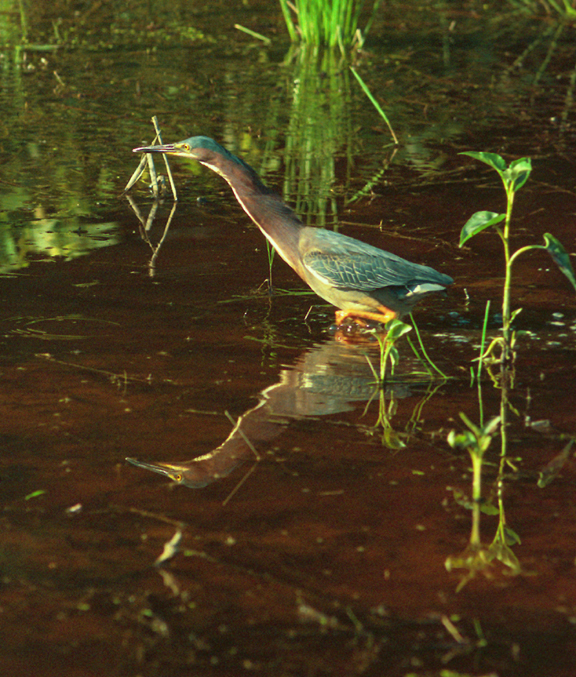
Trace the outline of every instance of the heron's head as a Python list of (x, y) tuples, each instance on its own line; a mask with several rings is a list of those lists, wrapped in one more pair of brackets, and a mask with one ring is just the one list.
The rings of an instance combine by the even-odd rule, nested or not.
[(132, 152), (159, 153), (192, 159), (208, 164), (214, 164), (214, 160), (219, 156), (229, 159), (237, 159), (233, 155), (211, 138), (204, 136), (195, 136), (176, 143), (135, 148)]

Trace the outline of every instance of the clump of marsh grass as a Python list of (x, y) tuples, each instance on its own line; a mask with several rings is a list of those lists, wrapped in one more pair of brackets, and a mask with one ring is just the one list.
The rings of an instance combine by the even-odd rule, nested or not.
[(307, 44), (322, 45), (329, 47), (339, 47), (343, 52), (347, 49), (357, 46), (361, 47), (368, 32), (382, 0), (374, 0), (370, 17), (362, 31), (359, 26), (360, 17), (365, 4), (363, 0), (293, 0), (280, 0), (280, 4), (289, 35), (292, 42), (302, 41)]

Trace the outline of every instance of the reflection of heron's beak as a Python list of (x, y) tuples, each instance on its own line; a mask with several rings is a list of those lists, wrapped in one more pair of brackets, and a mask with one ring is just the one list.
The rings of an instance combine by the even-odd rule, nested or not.
[(135, 466), (163, 475), (174, 482), (195, 489), (205, 487), (218, 477), (207, 474), (201, 463), (194, 461), (178, 463), (166, 463), (160, 462), (153, 464), (128, 457), (124, 460)]
[(155, 472), (167, 477), (173, 481), (179, 483), (183, 481), (183, 474), (187, 467), (182, 465), (166, 463), (161, 463), (154, 464), (138, 460), (138, 459), (127, 457), (125, 460), (134, 466)]

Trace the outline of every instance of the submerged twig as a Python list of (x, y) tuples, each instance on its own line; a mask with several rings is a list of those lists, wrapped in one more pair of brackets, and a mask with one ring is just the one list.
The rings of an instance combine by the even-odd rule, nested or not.
[[(147, 164), (149, 170), (151, 182), (151, 187), (154, 198), (158, 199), (160, 194), (155, 166), (153, 157), (151, 153), (143, 154), (136, 170), (132, 175), (122, 193), (122, 195), (126, 194), (141, 178)], [(171, 188), (174, 201), (178, 201), (177, 191), (171, 170), (169, 164), (167, 156), (162, 154)], [(153, 116), (152, 119), (156, 134), (152, 143), (154, 146), (157, 142), (163, 144), (161, 131), (158, 122), (157, 116)]]
[(154, 248), (148, 238), (148, 241), (153, 250), (153, 254), (148, 264), (150, 276), (153, 277), (155, 273), (155, 263), (157, 258), (159, 254), (160, 249), (166, 237), (174, 215), (176, 210), (177, 204), (175, 201), (170, 212), (162, 236)]
[[(171, 187), (174, 200), (177, 203), (178, 199), (175, 183), (173, 177), (166, 154), (163, 153), (162, 156), (165, 163), (166, 168), (168, 177)], [(156, 137), (161, 145), (163, 143), (162, 138), (161, 131), (159, 127), (157, 117), (153, 115), (152, 120), (154, 125), (156, 133)]]
[(237, 431), (240, 435), (245, 443), (254, 454), (255, 456), (255, 461), (251, 468), (246, 473), (229, 494), (223, 502), (223, 506), (225, 506), (237, 492), (255, 470), (256, 466), (261, 459), (260, 455), (252, 443), (244, 433), (239, 426), (240, 421), (235, 422), (231, 415), (226, 410), (225, 415), (233, 425), (237, 426)]
[(124, 189), (122, 195), (126, 194), (134, 185), (138, 182), (142, 175), (147, 162), (146, 155), (142, 155), (139, 164), (137, 168), (132, 175)]

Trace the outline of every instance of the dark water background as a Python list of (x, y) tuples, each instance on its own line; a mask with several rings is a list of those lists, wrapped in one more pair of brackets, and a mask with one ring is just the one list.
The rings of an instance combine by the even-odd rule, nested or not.
[[(24, 25), (16, 3), (1, 20), (0, 237), (0, 498), (1, 512), (0, 663), (2, 674), (70, 677), (94, 675), (443, 675), (576, 675), (575, 466), (571, 453), (547, 487), (537, 485), (541, 473), (576, 432), (576, 295), (545, 252), (530, 253), (515, 264), (513, 307), (522, 307), (507, 461), (502, 462), (496, 437), (483, 466), (485, 502), (496, 506), (500, 487), (508, 527), (522, 540), (510, 547), (521, 569), (494, 559), (457, 591), (467, 569), (446, 570), (445, 561), (466, 549), (470, 531), (471, 458), (446, 444), (449, 430), (463, 428), (459, 412), (479, 422), (479, 393), (469, 374), (477, 353), (486, 301), (491, 300), (490, 336), (497, 335), (503, 272), (501, 244), (487, 232), (458, 249), (459, 231), (472, 213), (506, 206), (497, 176), (458, 152), (486, 149), (510, 160), (529, 155), (535, 170), (514, 206), (513, 247), (539, 243), (549, 231), (576, 252), (576, 141), (574, 24), (558, 27), (554, 14), (516, 12), (506, 3), (391, 2), (381, 10), (355, 65), (390, 117), (401, 142), (395, 151), (385, 126), (339, 57), (306, 57), (290, 49), (279, 9), (272, 3), (156, 3), (153, 10), (133, 4), (38, 3), (26, 9)], [(378, 364), (376, 345), (339, 342), (328, 331), (334, 316), (279, 259), (273, 265), (274, 297), (267, 293), (268, 264), (264, 238), (245, 216), (221, 177), (190, 163), (172, 161), (181, 201), (152, 268), (149, 264), (172, 205), (167, 196), (146, 238), (122, 191), (138, 161), (130, 149), (153, 140), (151, 115), (157, 115), (166, 142), (204, 133), (242, 156), (313, 225), (326, 225), (455, 277), (448, 296), (425, 303), (415, 314), (428, 352), (450, 379), (444, 382), (415, 376), (420, 368), (403, 343), (396, 382), (382, 391), (375, 389), (366, 357)], [(208, 455), (198, 466), (205, 488), (174, 487), (166, 478), (125, 464), (125, 457), (172, 463)], [(481, 393), (485, 420), (499, 413), (500, 391), (486, 375)], [(216, 453), (239, 417), (250, 438)], [(489, 546), (497, 531), (498, 515), (482, 515), (482, 541)], [(143, 182), (130, 194), (145, 215), (153, 204)], [(181, 533), (177, 554), (154, 567), (168, 542)], [(269, 46), (234, 29), (237, 22), (272, 38)]]

